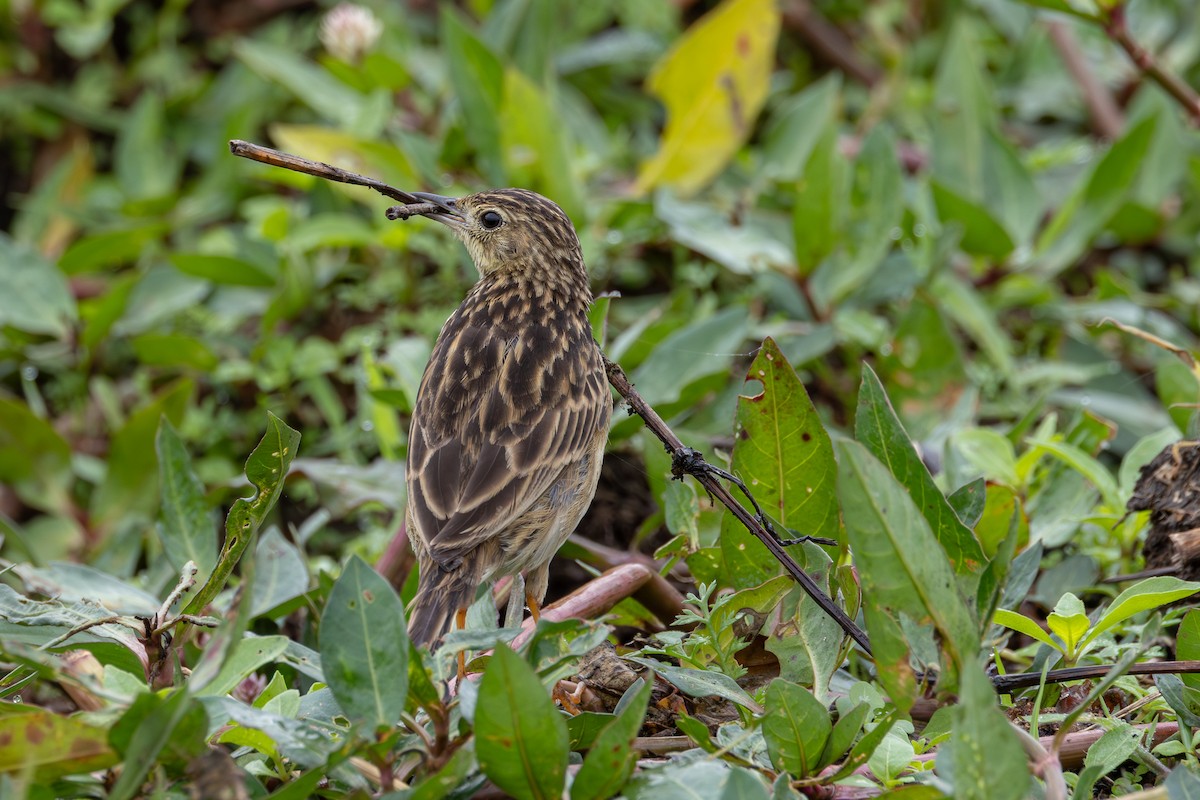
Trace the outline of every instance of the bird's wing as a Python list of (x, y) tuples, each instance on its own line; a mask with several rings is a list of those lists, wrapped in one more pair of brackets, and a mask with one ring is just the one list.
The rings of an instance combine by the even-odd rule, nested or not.
[(599, 431), (607, 426), (612, 404), (597, 346), (589, 335), (572, 337), (537, 325), (506, 341), (489, 325), (454, 324), (453, 318), (437, 344), (423, 378), (411, 426), (408, 455), (409, 499), (418, 533), (433, 559), (450, 569), (463, 554), (499, 534), (538, 500), (562, 471), (585, 455)]

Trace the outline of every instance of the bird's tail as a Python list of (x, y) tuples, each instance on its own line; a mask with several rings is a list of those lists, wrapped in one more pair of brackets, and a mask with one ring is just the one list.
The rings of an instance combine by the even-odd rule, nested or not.
[(442, 572), (433, 564), (427, 579), (426, 570), (421, 571), (416, 597), (409, 610), (408, 633), (410, 640), (416, 645), (431, 648), (450, 628), (456, 613), (470, 604), (476, 587), (451, 580), (453, 573)]

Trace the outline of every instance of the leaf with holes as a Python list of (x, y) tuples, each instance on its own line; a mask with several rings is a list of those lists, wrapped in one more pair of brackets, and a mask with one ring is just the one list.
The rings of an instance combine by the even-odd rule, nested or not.
[(408, 687), (409, 647), (402, 603), (390, 584), (359, 557), (353, 555), (332, 589), (321, 621), (320, 650), (323, 673), (336, 699), (351, 720), (369, 725), (374, 729), (395, 725), (404, 709)]
[(246, 462), (245, 475), (257, 490), (253, 498), (237, 498), (226, 518), (225, 529), (225, 542), (216, 566), (208, 580), (187, 605), (185, 612), (189, 614), (200, 614), (222, 589), (246, 548), (280, 497), (290, 465), (297, 452), (301, 434), (268, 411), (268, 430)]
[[(764, 511), (787, 528), (800, 534), (838, 538), (839, 526), (836, 490), (836, 469), (831, 442), (803, 385), (773, 339), (766, 338), (745, 379), (761, 383), (761, 392), (738, 397), (732, 469), (746, 484)], [(759, 585), (779, 572), (778, 561), (730, 514), (725, 515), (720, 543), (733, 584), (738, 588)]]

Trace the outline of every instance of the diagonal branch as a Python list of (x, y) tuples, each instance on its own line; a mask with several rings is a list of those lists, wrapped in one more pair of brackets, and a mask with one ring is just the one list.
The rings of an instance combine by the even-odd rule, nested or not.
[(1124, 128), (1125, 120), (1113, 97), (1091, 68), (1070, 27), (1062, 20), (1050, 20), (1046, 24), (1050, 38), (1072, 77), (1078, 85), (1089, 112), (1094, 128), (1103, 138), (1114, 141), (1119, 138)]
[(1119, 2), (1108, 11), (1107, 18), (1103, 23), (1104, 29), (1110, 38), (1122, 48), (1142, 73), (1154, 81), (1172, 97), (1184, 110), (1193, 124), (1200, 126), (1200, 94), (1177, 75), (1162, 66), (1156, 58), (1133, 38), (1127, 26), (1125, 2)]
[(743, 507), (717, 478), (720, 471), (708, 464), (698, 452), (686, 447), (662, 419), (635, 390), (620, 366), (605, 357), (605, 365), (610, 383), (627, 402), (632, 413), (642, 417), (650, 431), (660, 439), (673, 458), (673, 472), (690, 474), (714, 497), (727, 507), (742, 524), (763, 543), (789, 574), (820, 607), (869, 655), (871, 650), (867, 636), (832, 599), (825, 595), (813, 578), (803, 571), (786, 550), (783, 542), (769, 530), (761, 514), (754, 516)]

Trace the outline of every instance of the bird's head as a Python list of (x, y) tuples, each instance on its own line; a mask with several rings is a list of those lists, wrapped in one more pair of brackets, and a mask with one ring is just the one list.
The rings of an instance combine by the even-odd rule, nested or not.
[(498, 189), (455, 198), (420, 192), (411, 193), (423, 204), (400, 208), (424, 209), (415, 213), (446, 224), (466, 246), (482, 276), (542, 276), (548, 271), (577, 270), (585, 275), (579, 240), (570, 219), (558, 205), (541, 195), (522, 189)]

